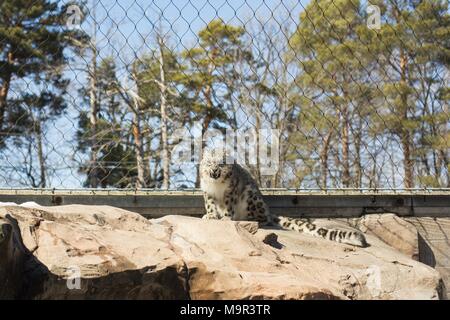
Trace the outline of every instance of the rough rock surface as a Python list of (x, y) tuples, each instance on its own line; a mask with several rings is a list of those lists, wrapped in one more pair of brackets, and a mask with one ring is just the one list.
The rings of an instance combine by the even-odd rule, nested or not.
[(367, 215), (357, 220), (356, 224), (357, 228), (366, 233), (372, 234), (374, 235), (389, 245), (404, 253), (415, 260), (419, 260), (419, 234), (417, 228), (411, 223), (403, 219), (392, 213), (387, 213), (383, 214), (373, 214)]
[(441, 299), (444, 291), (440, 276), (434, 269), (414, 260), (373, 235), (367, 236), (370, 247), (358, 248), (288, 231), (259, 229), (253, 222), (208, 221), (190, 217), (169, 216), (149, 221), (135, 213), (107, 206), (71, 206), (28, 208), (17, 206), (0, 207), (0, 298), (65, 299), (158, 299), (368, 299)]

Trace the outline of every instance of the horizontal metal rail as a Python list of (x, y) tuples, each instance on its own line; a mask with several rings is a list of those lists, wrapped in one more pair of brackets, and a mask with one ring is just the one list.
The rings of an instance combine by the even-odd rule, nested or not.
[[(145, 195), (164, 194), (194, 194), (201, 193), (201, 189), (171, 189), (167, 190), (155, 189), (147, 189), (143, 188), (139, 189), (111, 188), (94, 189), (92, 188), (71, 188), (67, 189), (43, 188), (0, 188), (0, 194), (22, 194), (26, 193), (43, 194), (52, 194), (56, 193), (71, 194), (89, 194), (94, 195), (117, 194), (141, 194)], [(362, 193), (379, 194), (450, 194), (450, 188), (329, 188), (325, 189), (317, 188), (304, 188), (300, 189), (286, 188), (261, 188), (263, 194), (283, 194), (287, 193), (292, 194), (318, 194), (360, 194)]]
[[(364, 214), (388, 212), (396, 213), (401, 216), (427, 217), (450, 217), (450, 189), (378, 190), (343, 189), (316, 191), (277, 189), (263, 189), (264, 198), (273, 213), (299, 217), (358, 217)], [(199, 216), (205, 213), (202, 194), (199, 190), (186, 190), (182, 191), (172, 190), (165, 191), (157, 190), (87, 189), (0, 189), (0, 202), (13, 202), (19, 204), (32, 201), (44, 206), (66, 205), (73, 204), (96, 205), (109, 205), (136, 212), (151, 218), (163, 216), (169, 214)]]

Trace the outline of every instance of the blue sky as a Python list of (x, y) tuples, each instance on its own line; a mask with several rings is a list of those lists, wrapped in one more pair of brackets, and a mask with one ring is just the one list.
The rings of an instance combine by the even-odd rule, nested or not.
[(198, 31), (202, 29), (213, 19), (220, 18), (228, 23), (236, 25), (248, 25), (254, 23), (271, 23), (280, 24), (288, 19), (294, 26), (298, 21), (300, 13), (310, 0), (192, 0), (137, 0), (133, 1), (127, 0), (88, 0), (88, 10), (91, 10), (81, 28), (91, 35), (94, 28), (93, 15), (97, 24), (98, 47), (100, 48), (100, 58), (111, 55), (127, 64), (132, 60), (136, 54), (151, 49), (152, 33), (161, 23), (163, 29), (167, 34), (170, 42), (175, 49), (182, 50), (195, 46)]

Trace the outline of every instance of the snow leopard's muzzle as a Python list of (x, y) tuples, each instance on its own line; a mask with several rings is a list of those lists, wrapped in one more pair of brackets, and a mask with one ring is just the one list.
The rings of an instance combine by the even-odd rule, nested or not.
[(213, 168), (215, 169), (211, 169), (210, 173), (210, 177), (214, 179), (216, 179), (220, 178), (221, 174), (221, 169), (219, 168)]

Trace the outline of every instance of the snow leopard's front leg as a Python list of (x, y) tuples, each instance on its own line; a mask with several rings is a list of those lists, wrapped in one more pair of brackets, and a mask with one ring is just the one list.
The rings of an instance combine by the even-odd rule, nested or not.
[(206, 214), (202, 216), (202, 219), (220, 219), (219, 212), (218, 214), (218, 209), (216, 203), (213, 198), (205, 193), (204, 194), (204, 199)]
[(221, 203), (217, 204), (218, 214), (221, 220), (232, 220), (235, 214), (234, 209), (236, 198), (234, 194), (233, 190), (228, 189), (225, 193), (223, 199)]

